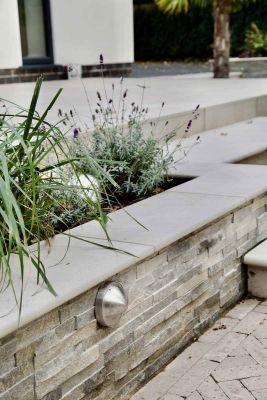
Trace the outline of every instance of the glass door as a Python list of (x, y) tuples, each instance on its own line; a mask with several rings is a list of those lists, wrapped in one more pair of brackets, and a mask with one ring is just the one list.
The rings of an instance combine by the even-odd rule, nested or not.
[(49, 0), (18, 0), (20, 24), (21, 40), (23, 60), (23, 65), (49, 64), (53, 63), (52, 45), (51, 28), (50, 13)]

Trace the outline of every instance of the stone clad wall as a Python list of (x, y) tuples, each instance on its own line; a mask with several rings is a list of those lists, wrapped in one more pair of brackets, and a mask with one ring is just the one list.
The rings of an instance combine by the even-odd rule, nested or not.
[(122, 283), (128, 294), (129, 300), (129, 309), (122, 319), (119, 327), (115, 330), (99, 328), (95, 320), (93, 307), (97, 288), (92, 289), (10, 335), (0, 340), (0, 400), (36, 400), (125, 399), (162, 367), (188, 343), (195, 338), (245, 293), (245, 275), (241, 266), (241, 256), (267, 236), (267, 196), (259, 198), (199, 231), (175, 243), (150, 259), (135, 265), (114, 277)]

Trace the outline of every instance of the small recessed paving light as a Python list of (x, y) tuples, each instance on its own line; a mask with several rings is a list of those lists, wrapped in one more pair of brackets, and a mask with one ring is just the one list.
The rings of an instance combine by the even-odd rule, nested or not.
[(117, 327), (121, 318), (123, 314), (126, 310), (128, 305), (127, 297), (124, 290), (122, 286), (119, 282), (108, 282), (99, 289), (96, 297), (95, 306), (95, 312), (96, 318), (99, 324), (105, 327), (109, 327), (113, 328)]

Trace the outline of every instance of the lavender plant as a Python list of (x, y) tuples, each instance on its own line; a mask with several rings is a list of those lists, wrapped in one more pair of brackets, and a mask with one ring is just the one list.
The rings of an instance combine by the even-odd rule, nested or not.
[[(150, 121), (150, 133), (146, 134), (144, 130), (144, 124), (147, 120), (148, 110), (144, 105), (145, 85), (141, 86), (141, 97), (139, 105), (128, 100), (128, 91), (124, 86), (124, 81), (121, 77), (116, 93), (114, 82), (108, 89), (102, 73), (103, 90), (96, 93), (97, 97), (96, 107), (92, 107), (85, 86), (83, 85), (92, 121), (92, 130), (84, 125), (75, 111), (71, 111), (66, 117), (73, 130), (73, 136), (72, 155), (79, 158), (78, 167), (82, 173), (95, 176), (103, 189), (105, 199), (110, 203), (127, 203), (157, 193), (170, 179), (168, 175), (168, 169), (174, 161), (174, 156), (179, 159), (185, 158), (190, 149), (183, 148), (183, 139), (189, 134), (193, 121), (199, 117), (199, 105), (195, 108), (189, 120), (168, 131), (168, 120), (158, 133), (157, 121)], [(92, 165), (90, 161), (94, 156), (102, 168), (117, 184), (116, 188), (103, 174), (100, 177), (98, 172)], [(184, 129), (184, 133), (170, 151), (169, 142), (176, 137), (176, 131)], [(160, 106), (159, 118), (165, 105), (164, 101)], [(100, 55), (100, 67), (103, 68), (103, 56)], [(119, 95), (117, 101), (114, 100), (118, 91)], [(160, 133), (161, 139), (155, 139)]]

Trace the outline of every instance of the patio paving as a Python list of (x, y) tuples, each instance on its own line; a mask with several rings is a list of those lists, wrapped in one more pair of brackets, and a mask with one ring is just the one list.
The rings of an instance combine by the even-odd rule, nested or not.
[(134, 395), (130, 400), (237, 400), (267, 400), (267, 301), (261, 302), (255, 299), (245, 299), (237, 305), (218, 321), (195, 342), (184, 351), (166, 367), (164, 371), (159, 374)]
[[(158, 117), (160, 112), (162, 102), (166, 102), (161, 114), (163, 116), (184, 112), (188, 112), (191, 116), (191, 112), (199, 103), (202, 108), (258, 96), (265, 95), (267, 91), (267, 79), (218, 79), (216, 80), (199, 74), (192, 75), (179, 75), (148, 77), (142, 77), (124, 78), (123, 90), (128, 89), (126, 100), (126, 104), (129, 108), (132, 101), (140, 105), (142, 94), (142, 89), (140, 86), (146, 85), (143, 106), (149, 108), (148, 118)], [(63, 112), (69, 112), (70, 108), (75, 109), (81, 118), (86, 122), (90, 122), (90, 113), (88, 103), (84, 91), (85, 86), (93, 110), (98, 100), (96, 92), (99, 91), (103, 94), (103, 82), (101, 78), (87, 78), (82, 81), (78, 79), (57, 81), (48, 81), (44, 82), (38, 104), (38, 109), (40, 112), (45, 109), (59, 88), (64, 88), (55, 106), (49, 113), (49, 119), (58, 122), (58, 108), (61, 108)], [(13, 83), (0, 85), (0, 99), (3, 98), (25, 107), (29, 106), (34, 87), (34, 83)], [(115, 90), (114, 101), (116, 105), (120, 91), (120, 78), (105, 78), (105, 85), (108, 98), (112, 95), (112, 83), (115, 83)]]

